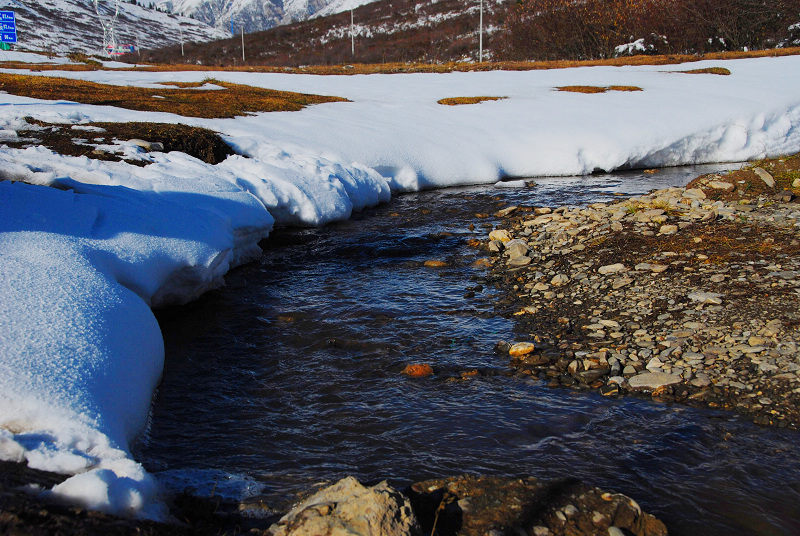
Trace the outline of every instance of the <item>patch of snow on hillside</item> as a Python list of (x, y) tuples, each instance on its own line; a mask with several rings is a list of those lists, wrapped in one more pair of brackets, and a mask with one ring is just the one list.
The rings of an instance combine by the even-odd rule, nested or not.
[[(0, 8), (13, 10), (16, 15), (19, 42), (14, 46), (16, 50), (41, 51), (62, 55), (71, 52), (105, 55), (103, 48), (103, 33), (101, 19), (95, 11), (93, 2), (88, 0), (39, 0), (35, 2), (21, 2), (14, 0), (0, 0)], [(181, 40), (203, 42), (224, 38), (229, 35), (197, 20), (177, 16), (125, 2), (119, 2), (119, 14), (115, 27), (115, 33), (119, 44), (131, 44), (146, 49), (178, 44)], [(104, 0), (100, 2), (102, 20), (109, 21), (113, 16), (114, 2)]]

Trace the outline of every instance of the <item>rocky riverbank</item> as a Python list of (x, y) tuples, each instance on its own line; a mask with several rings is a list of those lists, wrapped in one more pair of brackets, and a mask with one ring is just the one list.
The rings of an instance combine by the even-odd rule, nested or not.
[(122, 518), (73, 506), (44, 501), (36, 497), (41, 490), (64, 480), (64, 476), (28, 468), (22, 464), (0, 461), (0, 534), (27, 536), (72, 535), (116, 535), (139, 534), (155, 536), (248, 534), (268, 536), (315, 536), (321, 534), (345, 534), (367, 536), (407, 536), (430, 535), (494, 536), (529, 534), (538, 536), (607, 535), (666, 536), (667, 532), (662, 522), (642, 510), (632, 498), (586, 485), (575, 479), (543, 481), (533, 478), (521, 479), (465, 476), (417, 483), (403, 490), (393, 488), (385, 483), (363, 485), (351, 477), (315, 491), (283, 517), (258, 496), (240, 502), (183, 494), (173, 497), (170, 506), (173, 523), (166, 523)]
[(555, 387), (595, 390), (605, 396), (639, 394), (665, 400), (736, 410), (753, 418), (759, 424), (796, 428), (800, 425), (800, 210), (796, 195), (800, 191), (800, 158), (796, 156), (763, 162), (725, 176), (711, 175), (697, 178), (686, 187), (653, 191), (648, 195), (582, 207), (506, 207), (495, 215), (502, 220), (479, 245), (491, 253), (491, 281), (507, 293), (497, 304), (502, 314), (516, 316), (527, 338), (498, 344), (498, 351), (509, 354), (511, 367), (521, 374), (537, 376)]

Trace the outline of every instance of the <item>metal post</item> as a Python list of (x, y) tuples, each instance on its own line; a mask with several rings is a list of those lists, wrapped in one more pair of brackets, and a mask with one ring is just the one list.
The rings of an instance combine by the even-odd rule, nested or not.
[(243, 64), (246, 60), (245, 59), (245, 51), (244, 32), (244, 28), (242, 24), (241, 31), (242, 51)]
[(351, 9), (351, 25), (350, 29), (351, 37), (351, 55), (354, 56), (354, 18), (353, 9)]
[(182, 31), (182, 27), (179, 25), (180, 36), (181, 44), (181, 52), (182, 58), (184, 55), (184, 43)]
[(480, 0), (480, 17), (479, 40), (479, 62), (482, 63), (483, 61), (483, 0)]

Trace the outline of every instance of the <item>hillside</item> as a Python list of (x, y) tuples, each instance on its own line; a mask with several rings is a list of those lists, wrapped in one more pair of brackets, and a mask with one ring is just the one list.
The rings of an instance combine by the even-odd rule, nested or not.
[[(360, 6), (354, 10), (354, 54), (351, 48), (350, 12), (346, 12), (245, 35), (245, 64), (257, 65), (296, 66), (308, 64), (326, 64), (390, 62), (429, 62), (476, 61), (479, 53), (479, 2), (463, 0), (443, 0), (432, 3), (420, 3), (415, 0), (384, 0)], [(162, 63), (183, 63), (209, 65), (242, 65), (241, 37), (236, 37), (213, 43), (184, 47), (183, 57), (180, 48), (175, 46), (147, 53), (146, 60)], [(502, 26), (506, 4), (501, 0), (488, 0), (484, 6), (484, 59), (491, 58), (492, 40)]]
[(239, 33), (243, 27), (245, 34), (269, 29), (276, 26), (306, 20), (312, 17), (325, 16), (342, 12), (377, 0), (172, 0), (157, 0), (155, 6), (168, 12), (184, 16), (190, 16), (207, 24), (230, 32)]
[[(17, 50), (40, 51), (62, 54), (73, 52), (103, 54), (103, 32), (101, 20), (97, 15), (92, 0), (0, 0), (0, 9), (15, 11), (19, 41), (15, 47)], [(118, 19), (114, 27), (118, 43), (131, 43), (145, 50), (181, 43), (181, 39), (187, 41), (204, 42), (227, 37), (228, 33), (211, 27), (199, 21), (184, 17), (180, 17), (126, 2), (120, 2)], [(101, 2), (102, 14), (106, 17), (114, 17), (109, 2)]]

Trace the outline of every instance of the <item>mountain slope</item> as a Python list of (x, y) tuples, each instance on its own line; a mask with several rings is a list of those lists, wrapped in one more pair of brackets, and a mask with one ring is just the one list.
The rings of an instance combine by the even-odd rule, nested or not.
[[(409, 61), (430, 63), (460, 61), (475, 61), (479, 59), (479, 29), (480, 3), (475, 0), (442, 0), (422, 4), (417, 0), (381, 0), (358, 7), (354, 11), (353, 38), (351, 42), (351, 18), (349, 12), (320, 17), (247, 35), (245, 40), (246, 64), (282, 66), (317, 65), (350, 63), (403, 62)], [(162, 63), (186, 63), (208, 65), (229, 65), (242, 63), (241, 39), (236, 37), (202, 46), (187, 46), (182, 57), (180, 47), (170, 47), (148, 53), (146, 60)], [(501, 0), (487, 0), (484, 5), (484, 60), (492, 58), (492, 47), (502, 33), (503, 21), (510, 2)], [(340, 6), (349, 0), (341, 0)]]
[(334, 14), (372, 2), (377, 0), (158, 0), (156, 3), (160, 8), (173, 13), (192, 17), (212, 26), (237, 33), (243, 28), (248, 33), (269, 29), (276, 26), (306, 20), (313, 16)]
[[(0, 0), (0, 9), (14, 11), (16, 15), (18, 38), (17, 48), (21, 50), (46, 51), (56, 53), (81, 52), (91, 54), (103, 54), (103, 23), (114, 17), (113, 2), (106, 0), (100, 2), (102, 19), (96, 14), (93, 0)], [(178, 16), (120, 1), (118, 17), (114, 28), (118, 43), (138, 44), (142, 49), (153, 49), (180, 43), (182, 39), (187, 42), (204, 42), (227, 37), (227, 33), (196, 20)]]

